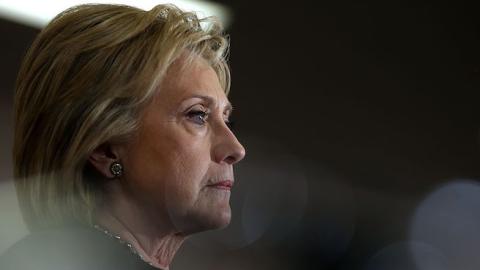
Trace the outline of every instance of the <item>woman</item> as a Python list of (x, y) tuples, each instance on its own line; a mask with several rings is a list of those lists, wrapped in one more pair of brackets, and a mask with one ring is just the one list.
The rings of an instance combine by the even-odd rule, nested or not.
[[(26, 55), (18, 76), (15, 97), (15, 127), (14, 160), (17, 193), (25, 221), (32, 233), (11, 248), (2, 256), (0, 269), (167, 269), (176, 252), (186, 237), (196, 232), (225, 227), (230, 220), (229, 196), (234, 180), (232, 166), (244, 157), (245, 151), (229, 128), (229, 118), (232, 108), (226, 96), (230, 85), (229, 70), (224, 56), (228, 45), (219, 23), (211, 19), (199, 20), (193, 13), (186, 13), (171, 5), (159, 5), (148, 11), (117, 5), (81, 5), (62, 12), (41, 32)], [(210, 23), (208, 29), (201, 28), (200, 22)]]

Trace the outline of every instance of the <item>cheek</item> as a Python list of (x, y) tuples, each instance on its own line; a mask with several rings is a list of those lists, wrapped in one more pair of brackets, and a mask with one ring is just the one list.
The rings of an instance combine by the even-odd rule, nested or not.
[(180, 154), (175, 156), (174, 161), (170, 167), (172, 174), (166, 179), (166, 197), (168, 204), (174, 208), (187, 208), (193, 205), (198, 198), (201, 189), (206, 184), (209, 165), (209, 157), (197, 152), (185, 151)]
[(210, 165), (210, 155), (206, 147), (199, 144), (195, 144), (175, 141), (163, 141), (169, 143), (164, 143), (148, 144), (148, 140), (144, 140), (141, 146), (139, 144), (128, 156), (128, 162), (131, 167), (126, 176), (135, 195), (139, 200), (143, 201), (158, 210), (163, 207), (163, 211), (174, 212), (170, 214), (182, 215), (186, 212), (188, 208), (193, 206), (198, 198), (201, 189), (206, 183), (208, 169)]

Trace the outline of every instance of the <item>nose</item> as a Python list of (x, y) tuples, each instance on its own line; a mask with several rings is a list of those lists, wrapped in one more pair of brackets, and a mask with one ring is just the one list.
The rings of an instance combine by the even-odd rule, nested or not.
[(245, 156), (246, 152), (243, 146), (238, 140), (231, 130), (225, 124), (218, 130), (222, 132), (220, 132), (215, 136), (216, 140), (216, 143), (214, 143), (213, 154), (213, 158), (215, 162), (220, 163), (226, 163), (232, 165), (242, 160)]

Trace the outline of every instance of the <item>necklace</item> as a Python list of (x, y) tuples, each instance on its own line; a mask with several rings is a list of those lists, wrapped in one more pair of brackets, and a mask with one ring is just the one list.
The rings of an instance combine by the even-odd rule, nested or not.
[(93, 227), (97, 230), (103, 233), (111, 238), (115, 239), (120, 243), (123, 245), (126, 245), (132, 253), (136, 255), (143, 261), (151, 266), (153, 266), (153, 263), (149, 261), (146, 260), (143, 255), (138, 252), (132, 244), (127, 241), (123, 240), (119, 235), (115, 234), (114, 234), (108, 230), (96, 224), (95, 223)]

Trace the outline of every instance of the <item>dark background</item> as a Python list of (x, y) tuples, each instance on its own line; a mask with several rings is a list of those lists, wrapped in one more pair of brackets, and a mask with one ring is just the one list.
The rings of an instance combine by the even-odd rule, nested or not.
[[(255, 1), (220, 1), (233, 10), (234, 18), (228, 32), (231, 37), (230, 60), (233, 80), (230, 98), (235, 108), (234, 116), (236, 131), (247, 150), (247, 157), (237, 168), (238, 189), (233, 198), (234, 217), (231, 227), (226, 230), (194, 238), (180, 253), (171, 269), (186, 269), (194, 266), (198, 269), (376, 269), (371, 263), (384, 248), (397, 244), (408, 243), (411, 218), (419, 204), (429, 193), (446, 183), (463, 179), (480, 179), (479, 115), (478, 108), (480, 77), (480, 19), (476, 5), (464, 2), (390, 1), (296, 1), (289, 3)], [(13, 85), (22, 55), (39, 30), (2, 20), (0, 24), (1, 51), (0, 72), (0, 179), (11, 179), (12, 97)]]

